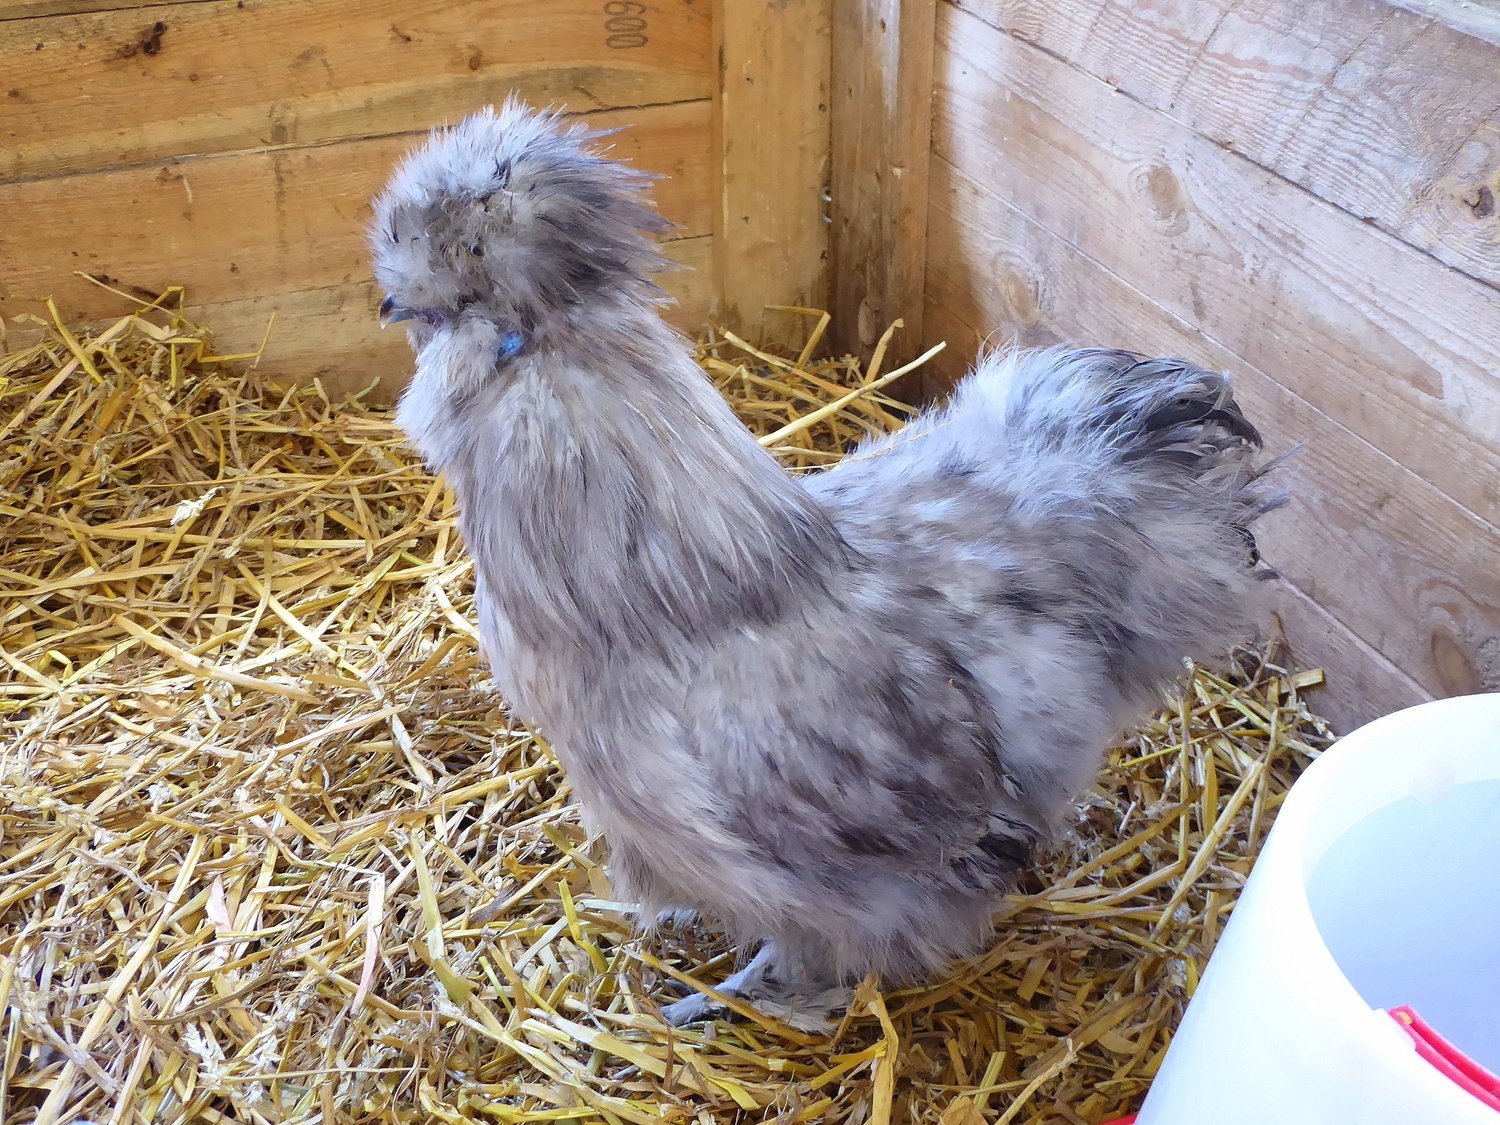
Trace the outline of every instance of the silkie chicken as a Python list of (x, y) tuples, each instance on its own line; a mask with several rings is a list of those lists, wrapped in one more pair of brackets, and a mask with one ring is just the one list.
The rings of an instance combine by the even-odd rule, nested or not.
[[(371, 235), (383, 322), (406, 323), (416, 368), (397, 419), (430, 466), (446, 474), (459, 500), (462, 538), (474, 562), (481, 646), (512, 712), (549, 738), (576, 792), (588, 828), (606, 839), (616, 893), (640, 904), (642, 920), (690, 911), (758, 951), (721, 991), (807, 1027), (829, 1018), (864, 973), (911, 983), (982, 947), (1001, 896), (1067, 816), (1113, 738), (1182, 672), (1184, 656), (1210, 657), (1252, 631), (1265, 575), (1249, 526), (1280, 499), (1267, 483), (1259, 435), (1232, 399), (1226, 377), (1183, 362), (1098, 349), (989, 354), (948, 401), (826, 471), (794, 478), (757, 444), (660, 316), (661, 219), (645, 198), (651, 177), (605, 157), (590, 129), (512, 101), (436, 133), (401, 165), (376, 203)], [(708, 1018), (723, 1009), (696, 993), (664, 1007), (672, 1024)]]

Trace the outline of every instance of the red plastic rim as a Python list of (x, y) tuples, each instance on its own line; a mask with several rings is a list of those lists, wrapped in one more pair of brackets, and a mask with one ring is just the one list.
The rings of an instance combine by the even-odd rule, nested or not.
[(1500, 1111), (1500, 1079), (1447, 1041), (1408, 1005), (1390, 1009), (1388, 1013), (1412, 1039), (1419, 1055), (1457, 1085), (1491, 1108)]

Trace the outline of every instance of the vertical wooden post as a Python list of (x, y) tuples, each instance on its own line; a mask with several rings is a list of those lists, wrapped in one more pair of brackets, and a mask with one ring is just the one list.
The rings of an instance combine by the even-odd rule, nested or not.
[(766, 304), (807, 305), (827, 309), (830, 300), (829, 231), (826, 208), (830, 154), (830, 25), (833, 0), (715, 0), (714, 15), (718, 77), (714, 129), (718, 175), (714, 248), (716, 315), (726, 326), (755, 340), (800, 347), (808, 325), (793, 316), (763, 313)]
[(937, 0), (834, 0), (833, 28), (832, 229), (834, 344), (842, 350), (866, 354), (892, 320), (902, 318), (906, 327), (892, 340), (892, 362), (913, 358), (922, 342), (934, 51)]

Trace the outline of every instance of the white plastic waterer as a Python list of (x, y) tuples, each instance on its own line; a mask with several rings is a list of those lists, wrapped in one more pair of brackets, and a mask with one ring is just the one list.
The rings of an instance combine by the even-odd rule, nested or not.
[(1426, 1061), (1387, 1010), (1408, 1004), (1452, 1045), (1490, 1072), (1500, 1074), (1500, 693), (1437, 701), (1387, 716), (1345, 737), (1312, 764), (1292, 787), (1136, 1121), (1142, 1125), (1500, 1125), (1500, 1115)]

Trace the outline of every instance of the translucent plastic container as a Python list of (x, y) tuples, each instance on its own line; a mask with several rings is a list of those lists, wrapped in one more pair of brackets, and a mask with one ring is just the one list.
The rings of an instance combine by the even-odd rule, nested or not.
[(1138, 1125), (1498, 1125), (1500, 1115), (1427, 1059), (1389, 1010), (1407, 1006), (1478, 1067), (1500, 1074), (1500, 693), (1439, 701), (1387, 716), (1342, 739), (1307, 769), (1289, 795), (1138, 1117)]

